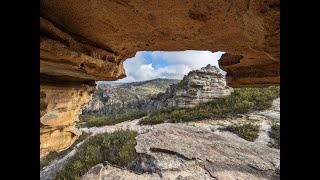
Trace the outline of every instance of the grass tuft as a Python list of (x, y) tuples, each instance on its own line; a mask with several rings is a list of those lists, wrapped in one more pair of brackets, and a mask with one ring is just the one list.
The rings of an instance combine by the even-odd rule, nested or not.
[(280, 149), (280, 124), (278, 124), (274, 123), (271, 127), (271, 131), (270, 129), (269, 134), (270, 138), (274, 139), (273, 140), (273, 142), (271, 142), (270, 141), (269, 146), (273, 148)]
[(91, 116), (84, 117), (80, 117), (80, 121), (77, 123), (77, 127), (96, 127), (108, 125), (112, 125), (117, 124), (122, 122), (131, 120), (138, 119), (147, 115), (147, 113), (141, 112), (135, 112), (127, 114), (111, 117), (101, 116), (97, 117)]
[(229, 131), (234, 133), (236, 134), (240, 137), (247, 140), (247, 141), (251, 141), (253, 142), (258, 136), (260, 126), (250, 123), (245, 123), (247, 124), (233, 125), (221, 128), (219, 129), (222, 130)]

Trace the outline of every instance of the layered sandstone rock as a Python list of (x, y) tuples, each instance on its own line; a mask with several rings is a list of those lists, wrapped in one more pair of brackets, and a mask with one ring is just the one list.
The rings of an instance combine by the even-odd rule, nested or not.
[(214, 66), (207, 65), (199, 70), (190, 71), (183, 79), (180, 83), (171, 87), (168, 91), (171, 94), (167, 100), (168, 107), (193, 107), (201, 103), (210, 101), (230, 95), (233, 90), (232, 88), (227, 86), (225, 78), (220, 72), (218, 68)]
[(90, 96), (93, 90), (92, 86), (82, 85), (56, 86), (47, 85), (40, 85), (40, 159), (51, 152), (64, 150), (65, 149), (72, 145), (72, 144), (77, 138), (79, 134), (75, 128), (75, 121), (78, 117), (81, 112), (81, 107), (85, 104), (90, 100)]
[(148, 111), (152, 111), (156, 109), (168, 108), (173, 107), (180, 107), (184, 108), (193, 107), (201, 103), (210, 101), (230, 95), (233, 91), (232, 87), (227, 86), (225, 77), (216, 66), (211, 66), (209, 63), (207, 66), (200, 69), (191, 71), (178, 83), (170, 86), (165, 93), (161, 96), (155, 99), (150, 100), (146, 105), (144, 109)]
[(228, 61), (229, 66), (221, 66), (227, 70), (231, 79), (231, 83), (249, 85), (261, 85), (265, 82), (279, 84), (280, 36), (280, 0), (241, 0), (231, 1), (219, 0), (209, 1), (205, 0), (191, 1), (187, 0), (143, 1), (111, 0), (107, 1), (93, 0), (89, 1), (73, 0), (41, 0), (40, 4), (41, 28), (41, 53), (48, 53), (52, 58), (41, 58), (44, 73), (62, 74), (83, 79), (98, 79), (105, 80), (116, 79), (124, 76), (122, 63), (125, 59), (133, 56), (137, 51), (146, 50), (150, 51), (157, 50), (163, 50), (167, 51), (192, 49), (197, 50), (224, 51), (238, 58), (238, 63), (234, 64), (227, 60), (220, 61)]
[(242, 56), (235, 55), (231, 55), (226, 53), (222, 55), (219, 61), (220, 68), (227, 72), (227, 81), (229, 86), (236, 87), (265, 87), (277, 84), (279, 84), (280, 80), (280, 61), (274, 60), (265, 63), (244, 61)]
[[(222, 58), (220, 62), (221, 67), (228, 72), (227, 83), (232, 86), (261, 86), (275, 84), (279, 84), (280, 78), (279, 72), (280, 58), (279, 38), (280, 34), (280, 0), (240, 0), (232, 1), (218, 0), (212, 1), (204, 0), (192, 1), (186, 0), (144, 1), (112, 0), (108, 1), (92, 0), (88, 1), (76, 0), (40, 0), (40, 84), (50, 86), (48, 92), (57, 87), (61, 88), (60, 94), (65, 94), (66, 98), (53, 98), (47, 99), (45, 104), (41, 103), (42, 108), (53, 103), (61, 104), (65, 103), (66, 108), (76, 107), (73, 111), (80, 108), (80, 104), (73, 104), (74, 99), (70, 92), (89, 94), (86, 88), (75, 90), (68, 90), (68, 84), (94, 86), (96, 80), (114, 80), (125, 77), (125, 72), (122, 65), (124, 60), (133, 56), (137, 51), (146, 50), (163, 50), (167, 51), (192, 49), (197, 50), (224, 51), (235, 58)], [(59, 134), (60, 131), (47, 130), (41, 124), (41, 156), (50, 151), (58, 151), (68, 147), (75, 137), (72, 133)], [(55, 124), (71, 124), (77, 117), (77, 113), (73, 112), (69, 116), (60, 114), (52, 108), (40, 112), (40, 116), (48, 116), (53, 113), (57, 116)], [(53, 126), (51, 119), (49, 129)], [(59, 144), (47, 145), (54, 142)]]

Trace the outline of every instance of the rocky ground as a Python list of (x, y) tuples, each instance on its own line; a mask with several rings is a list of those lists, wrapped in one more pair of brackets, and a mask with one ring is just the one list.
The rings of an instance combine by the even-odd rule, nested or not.
[[(106, 132), (112, 132), (118, 129), (128, 129), (138, 131), (136, 150), (141, 156), (126, 169), (115, 167), (109, 164), (99, 164), (93, 167), (83, 176), (82, 180), (105, 179), (134, 179), (138, 180), (145, 179), (222, 179), (238, 179), (244, 180), (251, 179), (280, 179), (280, 150), (268, 147), (270, 140), (268, 133), (270, 129), (270, 124), (276, 121), (280, 121), (280, 97), (274, 101), (271, 109), (264, 111), (256, 111), (233, 119), (215, 120), (206, 120), (181, 124), (181, 123), (174, 124), (168, 123), (150, 126), (144, 126), (138, 125), (139, 119), (125, 122), (110, 126), (87, 128), (82, 128), (81, 131), (86, 132), (93, 132), (92, 136)], [(233, 124), (243, 123), (244, 122), (251, 122), (260, 125), (260, 130), (258, 138), (253, 142), (247, 141), (228, 131), (220, 131), (219, 128), (225, 126)], [(51, 179), (54, 172), (73, 155), (81, 143), (79, 143), (77, 147), (63, 158), (44, 168), (40, 173), (40, 179)]]

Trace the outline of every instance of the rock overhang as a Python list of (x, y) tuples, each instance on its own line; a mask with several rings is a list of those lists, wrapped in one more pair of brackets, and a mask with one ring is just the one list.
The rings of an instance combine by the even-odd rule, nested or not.
[[(227, 72), (227, 82), (229, 86), (234, 87), (262, 86), (279, 85), (280, 79), (280, 0), (274, 0), (259, 1), (255, 0), (245, 0), (227, 1), (221, 0), (209, 1), (205, 0), (191, 1), (172, 0), (160, 1), (144, 1), (112, 0), (108, 1), (92, 0), (88, 1), (74, 0), (40, 0), (40, 85), (41, 89), (40, 100), (40, 120), (48, 114), (60, 111), (66, 114), (73, 114), (68, 117), (68, 125), (63, 126), (52, 123), (48, 125), (41, 125), (40, 132), (40, 137), (42, 144), (41, 157), (53, 151), (59, 151), (68, 147), (76, 140), (74, 122), (81, 111), (82, 105), (89, 101), (89, 97), (93, 90), (83, 85), (94, 86), (97, 80), (110, 81), (125, 77), (125, 71), (122, 63), (128, 58), (133, 57), (137, 51), (154, 51), (209, 50), (213, 52), (220, 51), (226, 52), (219, 62), (220, 68)], [(68, 141), (63, 141), (58, 145), (50, 139), (53, 132), (57, 138), (63, 136), (57, 132), (68, 135)], [(45, 97), (51, 93), (53, 98)], [(72, 103), (80, 103), (78, 107)]]
[[(40, 10), (41, 38), (40, 42), (41, 68), (41, 74), (57, 76), (71, 76), (75, 78), (110, 81), (125, 77), (125, 73), (122, 64), (125, 59), (133, 57), (136, 52), (144, 50), (151, 51), (159, 50), (166, 51), (187, 50), (191, 49), (198, 50), (209, 50), (213, 52), (221, 50), (241, 60), (230, 62), (225, 55), (219, 63), (222, 69), (228, 72), (231, 87), (234, 84), (252, 85), (271, 84), (279, 84), (280, 55), (279, 57), (280, 18), (279, 1), (251, 1), (247, 0), (229, 1), (206, 1), (202, 0), (194, 2), (176, 0), (170, 1), (105, 1), (93, 0), (89, 1), (69, 0), (64, 1), (50, 0), (42, 0)], [(248, 77), (251, 81), (245, 81)]]

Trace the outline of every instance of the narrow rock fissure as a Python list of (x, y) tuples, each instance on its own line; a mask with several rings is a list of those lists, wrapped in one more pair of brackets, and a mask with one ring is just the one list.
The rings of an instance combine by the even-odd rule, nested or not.
[(150, 148), (150, 151), (155, 152), (165, 153), (168, 154), (175, 155), (185, 160), (195, 160), (195, 158), (189, 158), (177, 152), (166, 149), (156, 148)]

